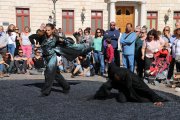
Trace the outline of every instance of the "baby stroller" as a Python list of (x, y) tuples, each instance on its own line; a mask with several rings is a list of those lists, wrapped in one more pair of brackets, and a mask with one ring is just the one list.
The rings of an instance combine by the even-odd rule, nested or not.
[(154, 85), (159, 85), (157, 84), (161, 83), (162, 80), (166, 80), (167, 79), (167, 75), (169, 66), (171, 59), (169, 52), (167, 49), (163, 49), (159, 51), (155, 53), (154, 54), (154, 60), (151, 65), (149, 70), (146, 70), (145, 73), (145, 77), (144, 82), (146, 83), (150, 83)]

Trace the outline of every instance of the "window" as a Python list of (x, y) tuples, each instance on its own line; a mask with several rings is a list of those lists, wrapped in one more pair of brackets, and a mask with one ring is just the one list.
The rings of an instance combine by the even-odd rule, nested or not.
[(62, 13), (62, 29), (65, 34), (73, 34), (74, 30), (74, 11), (72, 10), (63, 10)]
[(94, 34), (96, 29), (99, 28), (101, 28), (102, 30), (103, 26), (103, 12), (101, 11), (92, 11), (91, 14), (91, 30), (92, 34)]
[(130, 11), (126, 9), (126, 15), (130, 15)]
[(30, 28), (30, 16), (29, 9), (27, 8), (17, 8), (16, 11), (16, 23), (21, 33), (23, 31), (25, 26), (29, 26)]
[(147, 27), (150, 29), (155, 28), (153, 29), (157, 29), (158, 20), (158, 16), (157, 12), (147, 12)]
[(175, 23), (179, 21), (180, 21), (180, 11), (175, 11), (174, 14), (174, 29), (175, 27)]
[(121, 15), (121, 9), (117, 11), (116, 15)]

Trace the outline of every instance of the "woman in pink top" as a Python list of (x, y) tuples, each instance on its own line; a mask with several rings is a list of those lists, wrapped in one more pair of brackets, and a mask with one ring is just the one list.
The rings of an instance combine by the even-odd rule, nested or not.
[(31, 36), (30, 29), (27, 25), (24, 29), (24, 32), (21, 33), (21, 39), (22, 37), (21, 41), (22, 39), (21, 44), (21, 45), (23, 52), (23, 54), (28, 58), (27, 62), (30, 69), (31, 68), (30, 61), (31, 61), (32, 47), (31, 43), (29, 39), (30, 34)]
[(143, 42), (142, 51), (142, 59), (145, 60), (145, 70), (148, 70), (149, 69), (151, 64), (154, 59), (154, 53), (162, 49), (165, 43), (165, 41), (161, 38), (159, 37), (156, 30), (154, 29), (150, 31), (149, 31), (147, 35), (147, 39)]

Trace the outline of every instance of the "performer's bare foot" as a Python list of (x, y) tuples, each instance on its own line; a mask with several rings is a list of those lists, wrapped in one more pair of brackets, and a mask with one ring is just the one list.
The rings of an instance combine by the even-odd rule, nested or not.
[(165, 105), (161, 102), (154, 102), (154, 105), (158, 107), (161, 107)]

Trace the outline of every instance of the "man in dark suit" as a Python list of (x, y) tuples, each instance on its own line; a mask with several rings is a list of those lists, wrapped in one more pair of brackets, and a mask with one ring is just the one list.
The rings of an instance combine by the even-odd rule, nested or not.
[(152, 102), (157, 106), (162, 106), (163, 104), (162, 102), (166, 101), (166, 100), (157, 95), (157, 94), (146, 85), (142, 79), (137, 76), (137, 75), (125, 68), (121, 68), (112, 63), (109, 67), (108, 70), (108, 76), (109, 80), (101, 86), (99, 90), (96, 93), (94, 97), (96, 99), (106, 99), (110, 96), (110, 92), (112, 88), (117, 89), (119, 92), (117, 97), (117, 101), (120, 102)]

